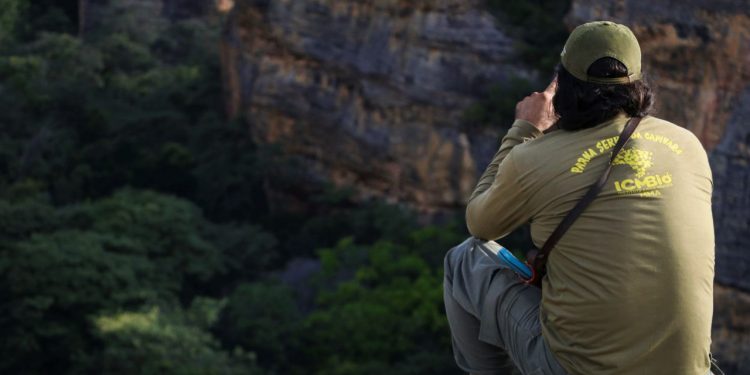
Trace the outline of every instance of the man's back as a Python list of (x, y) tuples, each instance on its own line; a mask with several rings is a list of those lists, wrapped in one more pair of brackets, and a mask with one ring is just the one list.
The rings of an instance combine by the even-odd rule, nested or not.
[[(473, 238), (450, 250), (445, 259), (444, 298), (458, 365), (471, 373), (497, 373), (502, 365), (495, 352), (503, 349), (522, 373), (629, 375), (654, 374), (708, 375), (714, 267), (714, 244), (711, 205), (712, 181), (706, 154), (694, 134), (673, 124), (648, 116), (654, 100), (650, 85), (642, 78), (640, 45), (629, 27), (607, 21), (595, 21), (575, 27), (562, 49), (556, 77), (543, 92), (534, 92), (516, 104), (516, 121), (503, 138), (497, 152), (481, 176), (466, 206), (466, 224)], [(613, 160), (613, 168), (602, 189), (548, 254), (542, 289), (521, 282), (507, 266), (492, 260), (497, 243), (485, 241), (501, 238), (521, 225), (531, 222), (532, 239), (539, 248), (607, 168), (613, 149), (629, 117), (643, 118), (633, 134)]]
[[(547, 277), (544, 281), (541, 315), (544, 336), (556, 357), (570, 374), (707, 374), (709, 366), (710, 326), (712, 311), (714, 244), (711, 205), (712, 180), (705, 151), (692, 133), (675, 125), (653, 117), (646, 117), (614, 162), (615, 167), (604, 189), (559, 242), (549, 259)], [(517, 188), (530, 216), (533, 242), (540, 247), (566, 214), (604, 170), (618, 136), (628, 118), (618, 117), (592, 128), (576, 131), (557, 131), (513, 148), (507, 159), (517, 172)]]

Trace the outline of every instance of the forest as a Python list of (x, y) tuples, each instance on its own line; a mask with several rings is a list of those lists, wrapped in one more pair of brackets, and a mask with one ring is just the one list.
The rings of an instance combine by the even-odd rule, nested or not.
[[(217, 45), (221, 22), (175, 21), (163, 33), (147, 34), (125, 12), (81, 36), (74, 2), (0, 0), (0, 294), (0, 329), (3, 333), (0, 373), (7, 374), (383, 374), (456, 374), (442, 301), (442, 263), (444, 252), (467, 237), (461, 213), (428, 224), (406, 206), (351, 199), (353, 187), (325, 186), (306, 198), (309, 208), (295, 211), (269, 207), (267, 185), (281, 188), (299, 183), (302, 166), (274, 144), (255, 144), (242, 118), (229, 119), (224, 112)], [(507, 92), (499, 92), (470, 108), (466, 120), (483, 123), (508, 119)], [(543, 15), (542, 8), (504, 9), (501, 1), (494, 6), (520, 24), (528, 15)], [(545, 44), (560, 44), (565, 32), (558, 20), (553, 28), (541, 28)], [(521, 56), (538, 62), (538, 51), (527, 45)], [(507, 241), (517, 249), (527, 241), (522, 233)], [(539, 60), (540, 68), (551, 70), (551, 63)]]

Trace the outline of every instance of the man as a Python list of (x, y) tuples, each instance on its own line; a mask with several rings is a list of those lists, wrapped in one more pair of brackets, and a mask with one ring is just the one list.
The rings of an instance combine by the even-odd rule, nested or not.
[[(523, 374), (657, 374), (704, 375), (710, 373), (710, 337), (714, 267), (714, 244), (711, 205), (712, 181), (706, 153), (694, 134), (676, 125), (648, 115), (652, 102), (651, 90), (641, 78), (641, 51), (636, 39), (628, 27), (610, 22), (592, 22), (577, 27), (571, 34), (561, 54), (557, 77), (544, 92), (533, 93), (517, 104), (514, 123), (470, 198), (465, 218), (472, 237), (446, 255), (444, 295), (457, 365), (471, 374), (506, 374), (503, 349)], [(628, 119), (637, 116), (643, 117), (627, 144), (617, 155), (604, 188), (578, 218), (550, 253), (542, 289), (522, 283), (516, 275), (480, 249), (498, 245), (491, 241), (530, 221), (532, 240), (539, 248), (607, 166), (614, 146)]]

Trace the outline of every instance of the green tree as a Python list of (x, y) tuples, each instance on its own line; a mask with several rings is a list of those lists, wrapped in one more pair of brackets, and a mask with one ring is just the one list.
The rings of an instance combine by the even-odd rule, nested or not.
[(2, 344), (5, 355), (0, 361), (0, 371), (14, 373), (72, 369), (82, 365), (81, 359), (98, 353), (97, 336), (92, 335), (90, 318), (95, 315), (157, 304), (175, 305), (182, 301), (191, 302), (198, 294), (222, 294), (210, 288), (214, 278), (222, 276), (233, 261), (245, 259), (246, 266), (252, 263), (245, 251), (252, 252), (255, 239), (265, 238), (267, 245), (254, 244), (271, 253), (275, 240), (256, 227), (230, 227), (233, 238), (218, 240), (211, 224), (202, 217), (198, 208), (184, 200), (147, 191), (123, 190), (108, 198), (97, 201), (57, 208), (40, 198), (23, 200), (16, 202), (0, 201), (0, 223), (4, 223), (2, 236), (5, 240), (0, 248), (0, 328), (7, 334)]
[(340, 242), (337, 247), (321, 250), (324, 285), (353, 273), (353, 279), (339, 283), (333, 290), (321, 292), (317, 308), (305, 320), (308, 357), (317, 360), (313, 365), (317, 374), (376, 374), (385, 372), (393, 374), (421, 374), (426, 373), (447, 374), (456, 373), (449, 350), (450, 342), (442, 301), (442, 267), (432, 267), (408, 247), (384, 241), (368, 246), (356, 245), (349, 239)]
[(293, 294), (288, 288), (273, 282), (260, 282), (262, 283), (240, 284), (229, 296), (226, 305), (214, 330), (221, 338), (227, 348), (240, 348), (256, 353), (259, 364), (270, 373), (285, 374), (293, 372), (300, 352), (301, 328), (302, 313), (298, 310)]
[(472, 127), (480, 127), (489, 125), (493, 127), (506, 129), (510, 127), (515, 117), (515, 109), (516, 103), (533, 91), (533, 86), (531, 82), (525, 79), (518, 77), (512, 77), (509, 81), (503, 84), (497, 84), (492, 86), (482, 98), (482, 99), (468, 107), (463, 114), (463, 118), (465, 123)]
[[(214, 337), (202, 326), (193, 321), (197, 312), (178, 309), (162, 309), (155, 306), (140, 311), (124, 312), (99, 316), (94, 319), (96, 334), (104, 344), (102, 352), (89, 359), (88, 367), (106, 374), (178, 374), (182, 375), (217, 374), (242, 374), (259, 375), (264, 374), (255, 364), (255, 355), (238, 349), (230, 353), (223, 351)], [(221, 304), (208, 302), (210, 308), (200, 313), (212, 315), (214, 317), (201, 317), (204, 323), (211, 324)]]
[(60, 230), (49, 234), (34, 234), (28, 240), (5, 245), (0, 260), (0, 286), (2, 319), (0, 325), (6, 334), (3, 343), (4, 356), (0, 362), (0, 369), (7, 373), (36, 372), (71, 366), (76, 352), (86, 352), (94, 349), (88, 330), (86, 317), (99, 310), (140, 303), (157, 298), (158, 284), (145, 280), (158, 271), (146, 259), (118, 252), (129, 245), (111, 236), (96, 233), (71, 230)]
[(12, 41), (15, 36), (18, 25), (22, 20), (22, 15), (28, 6), (27, 0), (0, 0), (0, 45), (2, 45)]
[(519, 1), (487, 0), (488, 8), (495, 13), (506, 30), (510, 31), (517, 40), (516, 51), (522, 61), (538, 69), (546, 76), (551, 76), (554, 68), (559, 60), (559, 55), (566, 39), (568, 32), (563, 20), (570, 7), (570, 0), (533, 0)]

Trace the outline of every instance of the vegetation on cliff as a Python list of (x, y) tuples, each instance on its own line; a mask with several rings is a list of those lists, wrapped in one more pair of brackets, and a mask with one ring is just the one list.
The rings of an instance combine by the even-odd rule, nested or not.
[(534, 82), (522, 77), (512, 77), (507, 82), (493, 85), (480, 100), (469, 107), (464, 114), (464, 120), (469, 126), (478, 127), (489, 125), (500, 128), (508, 128), (512, 123), (515, 112), (515, 104), (531, 92), (544, 89), (553, 76), (559, 53), (562, 49), (568, 34), (563, 19), (570, 7), (570, 1), (550, 0), (516, 1), (486, 0), (487, 7), (497, 18), (499, 26), (515, 40), (515, 58), (519, 64), (536, 70), (541, 78), (541, 82)]

